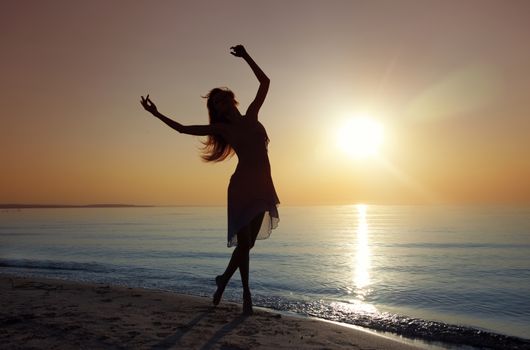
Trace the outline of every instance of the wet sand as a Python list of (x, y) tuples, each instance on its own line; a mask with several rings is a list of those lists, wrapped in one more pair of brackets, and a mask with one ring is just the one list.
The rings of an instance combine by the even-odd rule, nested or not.
[(257, 308), (253, 316), (245, 317), (241, 316), (241, 305), (225, 302), (214, 308), (210, 299), (160, 291), (38, 278), (23, 278), (0, 274), (0, 348), (6, 349), (234, 349), (418, 349), (418, 347), (361, 330), (313, 319), (291, 316)]

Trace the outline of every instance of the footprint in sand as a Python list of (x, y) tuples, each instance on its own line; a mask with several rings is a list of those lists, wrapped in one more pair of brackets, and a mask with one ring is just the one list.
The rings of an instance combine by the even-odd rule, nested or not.
[(122, 319), (119, 317), (107, 317), (109, 318), (104, 318), (104, 320), (109, 321), (118, 321)]
[(159, 332), (161, 333), (156, 333), (156, 336), (159, 337), (164, 338), (169, 336), (173, 333), (165, 332)]

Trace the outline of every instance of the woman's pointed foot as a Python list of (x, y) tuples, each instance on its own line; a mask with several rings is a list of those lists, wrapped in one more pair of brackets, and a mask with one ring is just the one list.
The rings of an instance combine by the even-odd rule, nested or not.
[(213, 304), (217, 306), (219, 304), (223, 294), (226, 284), (222, 275), (218, 275), (215, 279), (216, 285), (217, 285), (217, 289), (214, 294), (213, 297)]
[(253, 314), (253, 310), (252, 301), (250, 293), (244, 293), (243, 296), (243, 315), (248, 316), (252, 315)]

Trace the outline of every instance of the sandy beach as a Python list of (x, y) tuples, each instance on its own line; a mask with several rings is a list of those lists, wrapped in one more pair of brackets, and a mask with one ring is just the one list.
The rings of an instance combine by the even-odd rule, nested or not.
[(217, 307), (213, 307), (209, 298), (181, 295), (169, 292), (38, 278), (26, 278), (4, 275), (0, 275), (0, 339), (3, 349), (249, 349), (416, 349), (419, 347), (360, 330), (314, 319), (290, 316), (256, 308), (254, 316), (242, 317), (240, 305), (224, 302)]

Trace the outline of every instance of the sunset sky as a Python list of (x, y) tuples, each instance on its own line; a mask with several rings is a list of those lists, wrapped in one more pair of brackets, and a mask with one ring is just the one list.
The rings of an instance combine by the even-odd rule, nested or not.
[[(530, 1), (432, 1), (426, 0), (352, 1), (2, 1), (0, 5), (0, 120), (0, 203), (52, 203), (57, 204), (126, 203), (164, 205), (224, 205), (226, 189), (237, 158), (220, 164), (203, 163), (199, 156), (200, 138), (178, 134), (144, 111), (139, 103), (140, 96), (149, 93), (161, 112), (185, 124), (207, 124), (207, 112), (203, 96), (213, 87), (226, 86), (234, 91), (244, 113), (259, 84), (244, 61), (229, 55), (229, 47), (241, 42), (271, 79), (270, 92), (259, 116), (270, 137), (269, 151), (276, 188), (283, 205), (363, 203), (389, 204), (430, 203), (480, 203), (529, 204), (530, 200)], [(363, 115), (383, 126), (382, 143), (376, 155), (353, 157), (338, 146), (340, 131), (356, 115)]]

